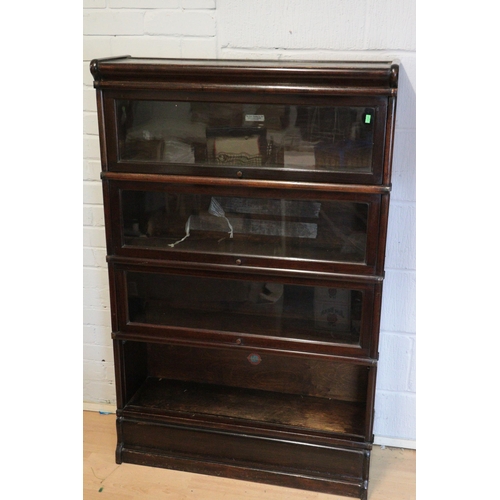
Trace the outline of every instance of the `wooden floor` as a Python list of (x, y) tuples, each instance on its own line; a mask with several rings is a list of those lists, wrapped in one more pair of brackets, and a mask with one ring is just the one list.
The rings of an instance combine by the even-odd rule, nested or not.
[[(151, 500), (155, 499), (168, 500), (278, 500), (346, 500), (346, 497), (337, 496), (209, 476), (127, 464), (117, 465), (114, 460), (114, 454), (116, 443), (114, 415), (103, 415), (97, 412), (84, 411), (84, 421), (83, 470), (84, 500)], [(416, 500), (416, 450), (405, 450), (397, 448), (382, 448), (375, 446), (372, 452), (368, 500)]]

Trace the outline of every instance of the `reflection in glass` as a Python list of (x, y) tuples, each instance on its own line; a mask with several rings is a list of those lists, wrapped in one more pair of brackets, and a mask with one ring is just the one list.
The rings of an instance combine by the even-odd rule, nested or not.
[(357, 107), (295, 106), (268, 104), (255, 104), (121, 100), (116, 102), (119, 142), (119, 160), (124, 161), (143, 161), (173, 164), (191, 164), (236, 167), (246, 166), (255, 167), (298, 169), (316, 169), (336, 171), (371, 172), (375, 108)]
[(208, 329), (261, 335), (282, 336), (300, 339), (353, 344), (359, 342), (363, 294), (361, 290), (284, 284), (277, 282), (259, 282), (231, 279), (206, 278), (135, 272), (126, 272), (129, 321), (154, 325), (165, 325), (174, 327)]
[(129, 246), (195, 252), (289, 258), (363, 263), (366, 257), (366, 247), (368, 204), (348, 201), (308, 200), (234, 197), (200, 194), (141, 191), (121, 191), (124, 244)]

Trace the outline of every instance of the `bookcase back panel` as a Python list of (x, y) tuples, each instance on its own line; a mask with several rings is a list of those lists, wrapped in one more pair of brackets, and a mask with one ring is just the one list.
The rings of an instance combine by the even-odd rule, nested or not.
[(154, 377), (253, 389), (357, 402), (366, 402), (369, 367), (359, 364), (269, 353), (261, 350), (237, 349), (217, 349), (157, 344), (148, 344), (149, 375)]

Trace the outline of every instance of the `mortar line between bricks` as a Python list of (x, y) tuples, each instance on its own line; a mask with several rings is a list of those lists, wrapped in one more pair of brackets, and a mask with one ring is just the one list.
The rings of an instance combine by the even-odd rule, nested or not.
[(408, 396), (414, 398), (416, 398), (416, 393), (415, 391), (411, 391), (393, 390), (395, 391), (384, 389), (377, 389), (377, 393), (382, 394), (382, 393), (389, 394), (403, 395)]

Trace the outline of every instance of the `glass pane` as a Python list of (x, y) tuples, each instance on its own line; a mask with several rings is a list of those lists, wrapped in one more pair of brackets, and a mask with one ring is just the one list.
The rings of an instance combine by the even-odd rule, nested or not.
[(116, 102), (117, 117), (119, 132), (119, 160), (124, 161), (142, 161), (181, 164), (211, 165), (238, 168), (242, 166), (307, 170), (313, 169), (348, 172), (371, 172), (375, 108), (363, 107), (296, 106), (270, 104), (255, 104), (121, 100)]
[(361, 290), (294, 285), (271, 282), (259, 282), (231, 279), (220, 279), (133, 272), (127, 272), (127, 285), (129, 321), (157, 325), (215, 330), (302, 339), (351, 344), (359, 343), (363, 294)]
[(270, 257), (284, 257), (360, 263), (365, 262), (368, 204), (348, 201), (323, 201), (213, 196), (202, 194), (179, 194), (145, 191), (122, 191), (123, 228), (124, 244), (132, 246), (156, 249), (174, 249), (180, 251)]

